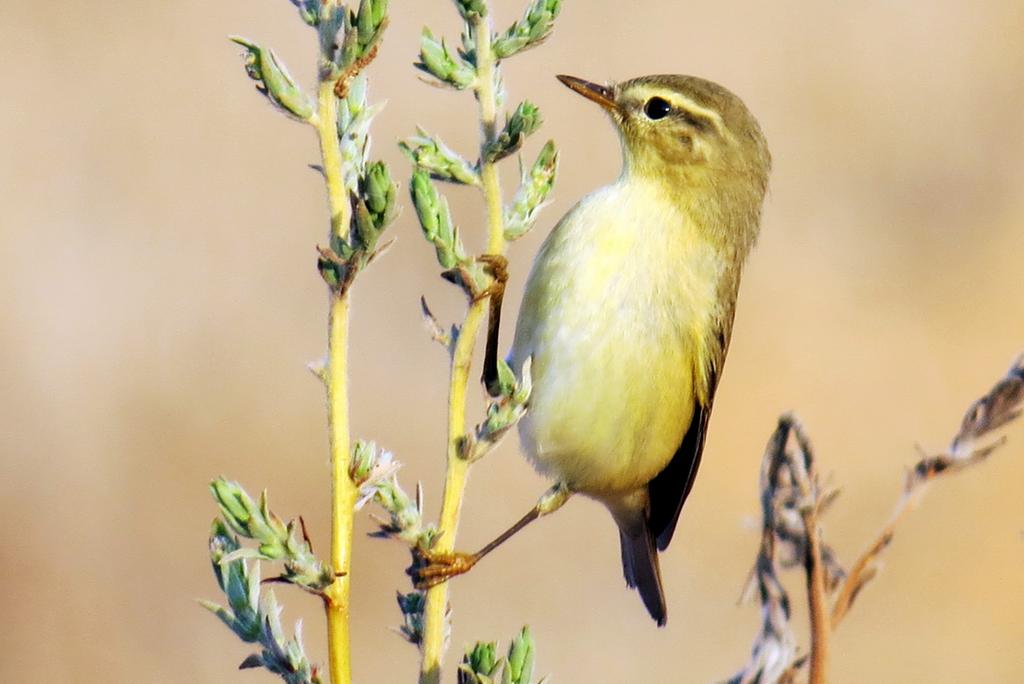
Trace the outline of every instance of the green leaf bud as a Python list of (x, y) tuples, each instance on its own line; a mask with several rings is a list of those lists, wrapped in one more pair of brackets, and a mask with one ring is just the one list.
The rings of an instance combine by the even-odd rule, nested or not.
[(248, 531), (249, 509), (246, 503), (247, 496), (236, 483), (220, 478), (210, 483), (210, 489), (227, 523), (235, 533), (246, 536)]
[(340, 49), (333, 63), (340, 69), (345, 69), (370, 54), (381, 38), (386, 24), (387, 0), (361, 0), (357, 10), (348, 12), (341, 29), (343, 36)]
[(338, 75), (338, 69), (336, 65), (339, 57), (339, 49), (348, 31), (348, 14), (341, 5), (331, 2), (321, 2), (320, 6), (318, 26), (318, 37), (320, 49), (320, 56), (321, 78), (333, 77)]
[(523, 174), (520, 185), (515, 196), (505, 212), (505, 238), (511, 241), (523, 236), (532, 228), (540, 211), (545, 205), (547, 199), (554, 185), (557, 169), (558, 155), (553, 141), (548, 141), (541, 150), (531, 168)]
[(352, 448), (352, 455), (349, 474), (354, 483), (360, 485), (368, 479), (371, 471), (377, 459), (378, 451), (376, 443), (372, 441), (357, 440)]
[(520, 149), (526, 137), (536, 131), (542, 123), (539, 108), (527, 101), (523, 101), (507, 119), (504, 127), (495, 140), (490, 143), (485, 150), (485, 158), (491, 162), (496, 162), (512, 154)]
[(507, 664), (503, 673), (503, 684), (532, 684), (532, 678), (534, 655), (534, 642), (528, 627), (523, 627), (522, 631), (514, 638), (510, 647), (507, 659)]
[(485, 0), (455, 0), (456, 7), (464, 20), (469, 21), (476, 17), (486, 17), (488, 12), (487, 4)]
[(554, 20), (560, 10), (561, 0), (535, 0), (528, 8), (522, 19), (510, 26), (505, 33), (498, 36), (494, 39), (494, 50), (499, 59), (509, 57), (539, 44), (550, 34), (554, 26)]
[(554, 22), (561, 8), (561, 0), (533, 0), (520, 20), (514, 23), (502, 34), (494, 37), (493, 48), (495, 54), (499, 59), (506, 58), (540, 44), (550, 34), (554, 27)]
[(380, 234), (365, 200), (358, 196), (352, 195), (352, 223), (353, 241), (359, 245), (359, 250), (364, 257), (372, 254), (376, 247)]
[(472, 86), (476, 78), (476, 70), (459, 55), (450, 51), (443, 39), (438, 42), (428, 28), (424, 28), (421, 38), (420, 47), (420, 61), (414, 64), (417, 68), (433, 76), (442, 82), (456, 89), (464, 89)]
[(230, 39), (246, 49), (245, 69), (250, 78), (256, 82), (256, 88), (281, 111), (298, 120), (308, 122), (314, 114), (313, 102), (296, 84), (283, 64), (271, 50), (262, 48), (246, 39), (235, 36)]
[(342, 261), (348, 261), (355, 253), (356, 247), (349, 243), (342, 235), (332, 234), (330, 238), (330, 246), (335, 255)]
[(431, 177), (437, 180), (476, 186), (480, 185), (480, 178), (474, 166), (436, 138), (419, 129), (419, 134), (399, 143), (399, 147), (416, 166), (429, 172)]
[(382, 105), (367, 105), (367, 79), (364, 72), (353, 79), (350, 83), (346, 97), (338, 101), (338, 119), (337, 126), (344, 177), (346, 187), (356, 188), (362, 176), (366, 173), (367, 158), (370, 145), (369, 140), (369, 130), (374, 117), (382, 109)]
[(463, 663), (472, 673), (484, 675), (488, 677), (493, 677), (501, 665), (501, 660), (497, 655), (497, 644), (494, 642), (477, 642), (472, 649), (466, 652), (463, 659)]
[(298, 9), (300, 17), (307, 25), (315, 27), (319, 25), (321, 0), (290, 0), (293, 5)]
[[(244, 559), (284, 560), (285, 570), (283, 577), (307, 590), (316, 591), (330, 584), (333, 579), (333, 572), (313, 555), (309, 545), (294, 522), (287, 524), (270, 509), (265, 491), (256, 502), (237, 483), (221, 478), (211, 483), (211, 488), (226, 523), (216, 523), (211, 533), (211, 560), (222, 567), (219, 571), (215, 565), (215, 571), (233, 609), (238, 613), (240, 605), (244, 605), (244, 595), (252, 593), (251, 580), (247, 580)], [(257, 548), (240, 547), (237, 540), (228, 535), (228, 527), (241, 536), (258, 542)]]
[(415, 645), (422, 643), (423, 633), (423, 623), (426, 598), (424, 592), (416, 590), (407, 594), (397, 592), (397, 602), (403, 617), (403, 623), (400, 627), (400, 633), (411, 643)]
[(428, 172), (416, 169), (413, 173), (410, 186), (413, 201), (421, 226), (426, 238), (433, 242), (437, 234), (439, 223), (437, 206), (439, 201), (436, 190), (430, 182)]
[(343, 27), (341, 33), (343, 37), (338, 51), (334, 61), (335, 65), (339, 70), (343, 70), (357, 61), (361, 55), (362, 51), (362, 46), (359, 39), (359, 27), (355, 25), (356, 15), (352, 14), (347, 16)]
[(497, 366), (499, 389), (501, 396), (510, 396), (514, 390), (516, 385), (516, 379), (514, 374), (507, 362), (503, 359), (498, 359)]
[(446, 269), (453, 269), (462, 257), (462, 249), (452, 222), (450, 210), (446, 199), (439, 196), (426, 170), (418, 168), (414, 170), (410, 187), (412, 198), (424, 235), (435, 247), (439, 263)]
[(380, 160), (369, 165), (360, 181), (360, 193), (372, 217), (377, 231), (381, 231), (393, 221), (396, 213), (396, 204), (397, 186), (392, 179), (387, 165)]
[(378, 26), (374, 19), (373, 0), (361, 0), (356, 19), (356, 24), (358, 31), (358, 38), (361, 47), (367, 45), (372, 41)]

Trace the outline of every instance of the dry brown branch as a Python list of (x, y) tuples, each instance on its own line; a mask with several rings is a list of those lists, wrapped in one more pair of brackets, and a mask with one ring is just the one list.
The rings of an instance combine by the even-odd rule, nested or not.
[(808, 659), (797, 656), (796, 639), (789, 625), (790, 605), (788, 596), (779, 579), (779, 570), (801, 564), (806, 568), (812, 625), (811, 680), (814, 684), (823, 683), (829, 633), (827, 608), (828, 588), (836, 585), (842, 572), (834, 556), (821, 541), (820, 533), (808, 535), (806, 529), (818, 530), (817, 516), (834, 498), (834, 494), (821, 492), (809, 443), (795, 418), (784, 414), (768, 443), (762, 462), (761, 477), (762, 539), (753, 574), (762, 608), (762, 626), (749, 662), (729, 684), (794, 681), (799, 669)]
[(457, 331), (453, 328), (451, 332), (444, 330), (433, 313), (428, 304), (425, 297), (421, 295), (421, 313), (423, 322), (432, 340), (441, 344), (451, 354), (454, 339), (457, 337)]
[(754, 684), (765, 681), (778, 682), (792, 681), (792, 676), (795, 672), (793, 665), (797, 652), (797, 641), (789, 625), (790, 609), (788, 596), (779, 579), (774, 554), (774, 536), (769, 532), (762, 537), (762, 544), (755, 568), (755, 580), (759, 595), (762, 615), (761, 631), (755, 642), (750, 661), (741, 672), (729, 680), (729, 684)]
[[(957, 472), (983, 461), (1006, 440), (1002, 437), (991, 442), (992, 433), (1020, 416), (1024, 402), (1024, 359), (1022, 355), (988, 393), (970, 406), (946, 452), (923, 456), (907, 474), (900, 497), (890, 518), (873, 543), (863, 552), (847, 575), (822, 537), (818, 519), (835, 498), (837, 491), (821, 491), (811, 447), (797, 419), (784, 414), (768, 443), (762, 463), (760, 488), (763, 525), (761, 544), (746, 594), (756, 586), (762, 611), (762, 624), (748, 663), (728, 684), (794, 683), (805, 666), (809, 664), (808, 683), (824, 683), (830, 632), (837, 627), (866, 583), (877, 574), (879, 556), (890, 544), (897, 524), (921, 497), (928, 483), (941, 474)], [(795, 638), (789, 625), (790, 600), (778, 577), (780, 570), (800, 564), (806, 572), (811, 626), (811, 653), (799, 657)], [(830, 616), (828, 606), (829, 596), (835, 596)]]
[(806, 540), (803, 563), (805, 570), (808, 594), (811, 637), (809, 684), (824, 684), (831, 631), (825, 575), (826, 571), (823, 563), (821, 531), (818, 525), (818, 517), (822, 499), (811, 446), (800, 425), (793, 416), (786, 416), (779, 424), (788, 423), (791, 432), (799, 451), (788, 458), (787, 462), (800, 495), (799, 506), (804, 533)]
[(906, 475), (902, 492), (888, 521), (874, 540), (855, 562), (835, 601), (832, 612), (833, 630), (845, 616), (862, 589), (877, 573), (879, 556), (891, 543), (897, 525), (912, 507), (923, 495), (928, 484), (939, 475), (957, 472), (983, 461), (996, 449), (1006, 442), (1004, 437), (982, 445), (981, 440), (991, 437), (992, 432), (1006, 425), (1021, 414), (1021, 405), (1024, 401), (1024, 356), (1021, 356), (987, 394), (971, 405), (965, 414), (958, 432), (951, 441), (948, 449), (943, 453), (923, 456)]

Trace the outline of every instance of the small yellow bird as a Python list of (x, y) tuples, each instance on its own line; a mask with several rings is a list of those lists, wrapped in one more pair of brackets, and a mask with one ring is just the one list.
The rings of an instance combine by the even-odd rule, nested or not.
[(653, 75), (606, 87), (568, 76), (558, 76), (565, 85), (604, 108), (617, 128), (623, 151), (623, 170), (617, 181), (585, 197), (558, 224), (540, 249), (529, 278), (508, 361), (517, 374), (531, 357), (533, 386), (529, 410), (519, 427), (523, 448), (540, 472), (608, 507), (619, 529), (626, 584), (637, 588), (650, 615), (662, 626), (668, 617), (657, 555), (669, 545), (682, 506), (693, 485), (704, 444), (711, 407), (729, 342), (742, 266), (757, 237), (770, 166), (769, 150), (757, 121), (738, 97), (715, 83), (691, 76)]
[[(557, 482), (527, 515), (476, 554), (422, 552), (409, 571), (421, 589), (463, 573), (532, 521), (559, 508), (575, 492), (603, 502), (619, 527), (624, 575), (628, 586), (637, 588), (650, 615), (662, 626), (668, 617), (657, 556), (671, 540), (683, 504), (692, 487), (703, 450), (712, 403), (728, 347), (742, 267), (757, 237), (771, 159), (759, 124), (740, 99), (720, 85), (692, 76), (654, 75), (606, 87), (568, 76), (557, 77), (568, 87), (605, 108), (618, 130), (625, 161), (619, 180), (587, 196), (563, 217), (543, 244), (529, 277), (508, 362), (518, 377), (531, 358), (532, 392), (527, 413), (518, 425), (523, 447), (539, 471)], [(496, 377), (496, 352), (501, 295), (493, 296), (483, 383), (490, 388)]]

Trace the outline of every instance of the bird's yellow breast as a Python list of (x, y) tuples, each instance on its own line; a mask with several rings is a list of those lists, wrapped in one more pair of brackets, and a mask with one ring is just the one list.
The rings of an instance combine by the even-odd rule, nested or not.
[(651, 480), (670, 460), (688, 427), (696, 396), (706, 401), (713, 321), (719, 316), (718, 286), (724, 272), (724, 260), (680, 208), (654, 184), (628, 177), (587, 197), (563, 219), (545, 242), (530, 274), (510, 358), (516, 371), (532, 355), (533, 392), (529, 412), (519, 426), (524, 448), (541, 471), (559, 478), (577, 490), (598, 496), (631, 491)]

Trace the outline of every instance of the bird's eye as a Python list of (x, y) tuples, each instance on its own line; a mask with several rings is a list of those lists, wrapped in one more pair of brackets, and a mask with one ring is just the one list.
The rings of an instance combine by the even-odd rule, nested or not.
[(665, 99), (658, 97), (652, 97), (644, 104), (644, 112), (647, 117), (652, 120), (658, 120), (663, 118), (671, 112), (672, 108), (670, 104)]

